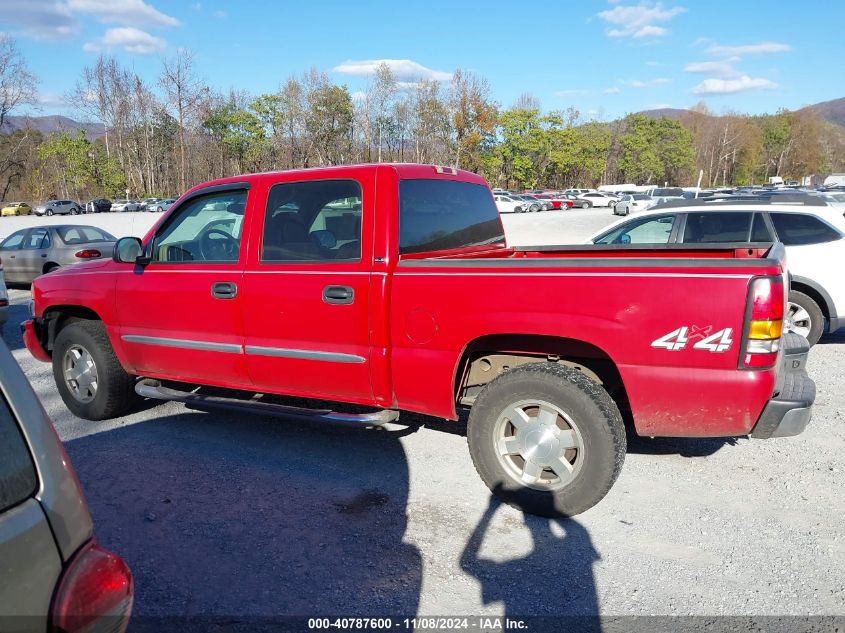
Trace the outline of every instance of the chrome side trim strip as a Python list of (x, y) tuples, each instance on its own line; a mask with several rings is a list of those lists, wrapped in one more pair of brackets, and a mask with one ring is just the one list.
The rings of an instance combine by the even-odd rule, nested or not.
[(169, 347), (240, 354), (244, 353), (241, 345), (181, 339), (166, 338), (138, 335), (124, 335), (120, 337), (123, 341), (142, 344)]
[(267, 347), (247, 345), (245, 349), (246, 354), (250, 355), (280, 357), (298, 359), (323, 361), (339, 363), (365, 363), (366, 359), (360, 356), (340, 353), (295, 349)]

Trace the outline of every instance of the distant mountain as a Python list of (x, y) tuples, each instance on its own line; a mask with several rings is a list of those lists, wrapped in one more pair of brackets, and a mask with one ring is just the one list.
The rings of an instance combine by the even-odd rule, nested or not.
[[(837, 99), (819, 103), (803, 107), (796, 112), (811, 112), (817, 114), (827, 121), (840, 127), (845, 128), (845, 97)], [(691, 110), (674, 108), (661, 108), (639, 112), (642, 114), (655, 118), (666, 117), (670, 119), (677, 120), (681, 119), (684, 115), (688, 115), (693, 112)], [(699, 116), (705, 116), (700, 113)]]
[(823, 102), (808, 106), (798, 111), (808, 111), (815, 112), (828, 121), (839, 126), (845, 127), (845, 97), (837, 99)]
[(7, 116), (1, 133), (10, 133), (20, 129), (30, 128), (46, 135), (59, 132), (74, 132), (78, 130), (83, 130), (89, 140), (94, 140), (104, 135), (103, 125), (95, 123), (82, 123), (68, 117), (57, 115), (50, 115), (46, 116)]
[(686, 109), (672, 108), (657, 108), (659, 109), (646, 110), (639, 113), (654, 118), (658, 118), (665, 117), (674, 120), (679, 120), (685, 115), (690, 113), (691, 111)]

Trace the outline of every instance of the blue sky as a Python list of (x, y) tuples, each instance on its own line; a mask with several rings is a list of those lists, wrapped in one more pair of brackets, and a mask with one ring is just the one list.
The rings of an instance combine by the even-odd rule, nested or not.
[(587, 118), (612, 119), (629, 112), (658, 107), (689, 107), (701, 100), (716, 112), (764, 113), (844, 97), (845, 89), (837, 63), (841, 58), (845, 4), (837, 1), (789, 3), (743, 0), (724, 0), (663, 2), (544, 0), (464, 2), (263, 0), (0, 0), (0, 31), (16, 37), (21, 51), (40, 82), (41, 114), (74, 114), (62, 98), (72, 89), (84, 66), (92, 64), (100, 52), (114, 55), (154, 87), (162, 60), (182, 47), (194, 52), (198, 74), (219, 90), (238, 89), (255, 94), (275, 91), (286, 78), (315, 66), (354, 92), (363, 89), (377, 60), (389, 60), (401, 80), (412, 81), (420, 75), (446, 80), (456, 68), (470, 69), (488, 79), (494, 99), (507, 108), (524, 92), (537, 96), (546, 111), (574, 106)]

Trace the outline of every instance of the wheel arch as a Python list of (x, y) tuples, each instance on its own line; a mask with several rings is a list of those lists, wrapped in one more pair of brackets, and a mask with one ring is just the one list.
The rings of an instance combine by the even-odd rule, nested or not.
[(42, 332), (42, 345), (47, 352), (51, 354), (54, 347), (55, 340), (61, 330), (69, 324), (76, 321), (85, 320), (91, 320), (102, 321), (101, 316), (91, 308), (75, 305), (54, 305), (45, 309), (42, 317), (46, 326)]
[(838, 316), (835, 305), (832, 299), (825, 289), (818, 283), (808, 278), (800, 276), (792, 275), (789, 289), (804, 293), (815, 301), (818, 305), (826, 319), (836, 319)]
[[(560, 363), (575, 368), (603, 386), (617, 405), (626, 421), (631, 421), (630, 405), (624, 383), (616, 363), (606, 351), (594, 344), (577, 339), (546, 335), (513, 333), (485, 335), (472, 340), (465, 346), (455, 369), (453, 391), (456, 405), (471, 403), (475, 394), (486, 384), (508, 369), (525, 363), (543, 361)], [(491, 363), (486, 369), (481, 366), (485, 361)], [(515, 359), (509, 366), (509, 358)]]

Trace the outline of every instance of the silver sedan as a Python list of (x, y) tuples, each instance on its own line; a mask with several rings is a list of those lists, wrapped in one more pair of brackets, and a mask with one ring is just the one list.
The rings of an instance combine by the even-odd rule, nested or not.
[(11, 283), (30, 283), (38, 276), (54, 271), (60, 267), (111, 255), (116, 238), (110, 234), (96, 227), (84, 225), (54, 225), (24, 229), (14, 232), (0, 244), (0, 254), (7, 281)]
[(32, 209), (35, 215), (45, 215), (49, 216), (56, 215), (63, 215), (67, 214), (74, 215), (81, 213), (82, 210), (79, 204), (70, 200), (49, 200)]

